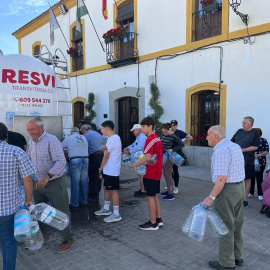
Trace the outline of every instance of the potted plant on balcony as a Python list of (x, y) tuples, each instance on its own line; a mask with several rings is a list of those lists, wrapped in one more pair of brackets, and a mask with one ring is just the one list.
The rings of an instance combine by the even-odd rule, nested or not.
[(71, 47), (67, 50), (67, 54), (68, 54), (72, 57), (78, 57), (79, 53), (78, 55), (78, 51), (77, 48)]
[(118, 28), (108, 30), (106, 33), (104, 33), (102, 37), (104, 38), (106, 44), (113, 42), (111, 41), (116, 41), (123, 37), (127, 37), (126, 36), (129, 32), (129, 27), (128, 25), (124, 26), (120, 25), (122, 26), (116, 27)]
[(206, 12), (220, 8), (219, 7), (219, 5), (216, 0), (201, 0), (200, 3), (202, 4), (202, 8), (204, 12)]
[(108, 44), (112, 42), (112, 37), (111, 39), (112, 35), (114, 29), (111, 29), (109, 30), (105, 33), (103, 34), (102, 38), (104, 38), (106, 44)]

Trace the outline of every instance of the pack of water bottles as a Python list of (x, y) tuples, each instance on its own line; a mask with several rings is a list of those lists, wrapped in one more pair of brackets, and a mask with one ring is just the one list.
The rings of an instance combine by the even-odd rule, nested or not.
[(128, 166), (131, 165), (131, 155), (127, 154), (123, 154), (122, 158), (123, 164), (124, 166)]
[(254, 163), (255, 172), (256, 171), (260, 171), (260, 164), (258, 158), (255, 158)]
[(44, 203), (39, 204), (30, 206), (29, 211), (25, 206), (21, 206), (21, 208), (15, 213), (14, 222), (14, 235), (15, 239), (19, 242), (24, 242), (29, 250), (37, 250), (41, 248), (44, 242), (43, 236), (39, 226), (37, 220), (49, 225), (59, 230), (64, 230), (68, 226), (69, 222), (69, 217), (64, 213), (56, 209), (51, 206)]
[(190, 238), (196, 241), (202, 241), (204, 237), (206, 229), (207, 223), (210, 223), (210, 227), (215, 237), (220, 238), (226, 235), (229, 231), (225, 224), (221, 218), (216, 211), (210, 208), (204, 207), (203, 208), (202, 203), (200, 203), (200, 204), (193, 207), (190, 213), (182, 227), (182, 231)]
[(168, 156), (169, 158), (175, 165), (180, 166), (185, 162), (185, 160), (182, 156), (175, 152), (166, 152), (169, 153)]

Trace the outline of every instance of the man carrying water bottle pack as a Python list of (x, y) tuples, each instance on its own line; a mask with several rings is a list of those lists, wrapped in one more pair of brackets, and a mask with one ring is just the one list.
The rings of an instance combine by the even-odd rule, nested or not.
[(210, 206), (213, 204), (215, 209), (218, 213), (229, 230), (228, 234), (222, 237), (219, 241), (219, 261), (209, 261), (209, 267), (216, 269), (234, 269), (235, 265), (240, 266), (243, 264), (243, 255), (242, 251), (243, 247), (243, 240), (241, 230), (243, 223), (243, 205), (245, 188), (244, 183), (245, 174), (244, 167), (244, 158), (240, 146), (230, 141), (225, 138), (225, 127), (218, 125), (210, 128), (207, 133), (208, 145), (214, 147), (214, 152), (212, 158), (212, 163), (211, 167), (212, 179), (214, 186), (209, 196), (204, 199), (202, 206)]
[(30, 206), (32, 203), (32, 193), (33, 185), (31, 177), (31, 174), (35, 173), (35, 169), (24, 151), (18, 147), (7, 144), (8, 134), (8, 128), (2, 123), (0, 123), (0, 200), (0, 239), (2, 248), (3, 264), (3, 270), (15, 270), (16, 265), (17, 245), (14, 235), (14, 214), (18, 211), (21, 204), (20, 188), (19, 184), (20, 180), (19, 176), (22, 178), (25, 190), (25, 206)]
[[(55, 136), (45, 132), (43, 122), (41, 118), (37, 117), (38, 118), (31, 118), (27, 123), (27, 131), (30, 136), (29, 145), (27, 149), (27, 154), (36, 169), (36, 176), (38, 180), (33, 193), (35, 202), (37, 204), (42, 202), (46, 203), (50, 201), (52, 206), (68, 215), (70, 217), (68, 196), (66, 183), (64, 177), (66, 161), (61, 143)], [(71, 224), (69, 224), (62, 232), (61, 230), (63, 241), (56, 252), (61, 253), (68, 251), (74, 244), (74, 240), (71, 231)]]

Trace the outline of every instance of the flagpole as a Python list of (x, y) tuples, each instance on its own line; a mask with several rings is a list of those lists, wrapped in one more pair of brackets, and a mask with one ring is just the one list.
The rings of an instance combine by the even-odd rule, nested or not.
[(55, 16), (51, 7), (50, 3), (48, 2), (49, 5), (51, 10), (52, 10), (53, 15), (58, 24), (59, 27), (64, 38), (68, 48), (69, 50), (70, 47), (67, 41), (61, 28), (59, 23), (58, 22), (58, 21)]
[(103, 45), (99, 37), (95, 27), (91, 18), (88, 10), (84, 2), (84, 0), (81, 1), (83, 2), (88, 14), (89, 18), (91, 22), (95, 32), (97, 36), (103, 51), (105, 52)]

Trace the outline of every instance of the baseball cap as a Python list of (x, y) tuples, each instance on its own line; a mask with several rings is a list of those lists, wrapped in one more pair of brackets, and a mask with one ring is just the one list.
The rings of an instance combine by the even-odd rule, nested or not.
[(129, 131), (133, 131), (135, 129), (141, 129), (141, 125), (139, 124), (134, 124), (132, 129)]
[(178, 125), (178, 121), (176, 120), (172, 120), (171, 123), (172, 124)]

